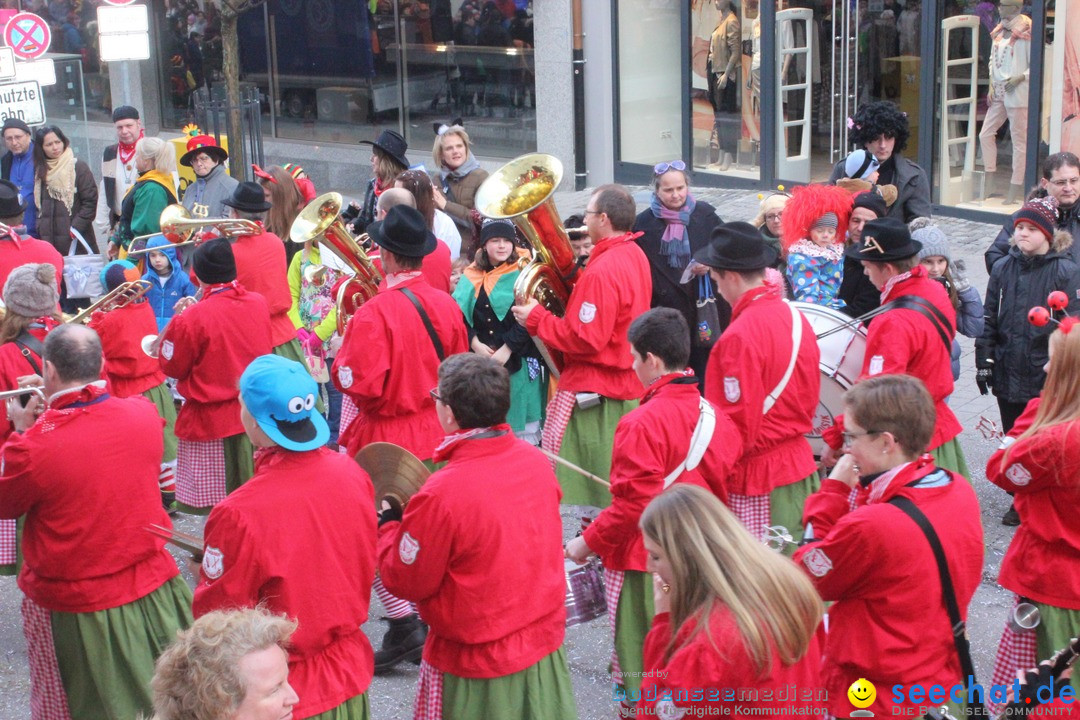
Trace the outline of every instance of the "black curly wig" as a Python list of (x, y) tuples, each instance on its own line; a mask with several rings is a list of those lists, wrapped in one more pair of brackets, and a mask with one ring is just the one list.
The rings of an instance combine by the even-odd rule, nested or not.
[(876, 101), (861, 106), (849, 123), (850, 131), (850, 140), (861, 147), (883, 135), (895, 138), (894, 154), (902, 152), (906, 146), (910, 133), (907, 116), (892, 101)]

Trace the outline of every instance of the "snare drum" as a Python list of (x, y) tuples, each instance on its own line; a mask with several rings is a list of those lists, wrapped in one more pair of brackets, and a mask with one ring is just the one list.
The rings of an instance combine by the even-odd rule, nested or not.
[(607, 613), (603, 575), (600, 564), (594, 558), (584, 565), (579, 565), (568, 558), (565, 563), (567, 591), (565, 603), (567, 616), (566, 623), (567, 627), (595, 619)]
[(816, 456), (821, 457), (827, 448), (822, 436), (823, 431), (835, 423), (835, 416), (842, 413), (842, 394), (854, 385), (861, 373), (867, 342), (866, 330), (862, 324), (840, 327), (852, 321), (851, 317), (827, 307), (801, 302), (794, 302), (818, 336), (828, 331), (834, 331), (826, 337), (818, 337), (821, 379), (819, 402), (813, 421), (813, 431), (807, 435)]

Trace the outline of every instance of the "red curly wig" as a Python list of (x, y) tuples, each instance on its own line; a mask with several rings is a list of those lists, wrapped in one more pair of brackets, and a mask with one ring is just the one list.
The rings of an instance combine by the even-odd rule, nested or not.
[(810, 228), (817, 219), (830, 212), (836, 214), (838, 220), (837, 231), (837, 241), (842, 243), (853, 203), (853, 197), (848, 191), (834, 185), (817, 184), (794, 187), (790, 198), (785, 206), (782, 218), (782, 240), (785, 250), (798, 240), (808, 238)]

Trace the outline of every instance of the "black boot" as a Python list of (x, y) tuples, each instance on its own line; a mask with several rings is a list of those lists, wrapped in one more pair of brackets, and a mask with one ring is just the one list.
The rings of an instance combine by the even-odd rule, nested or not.
[(382, 618), (389, 623), (389, 629), (383, 638), (381, 649), (374, 653), (374, 667), (376, 675), (386, 671), (403, 661), (412, 661), (418, 663), (421, 657), (427, 633), (427, 628), (416, 613), (403, 618)]

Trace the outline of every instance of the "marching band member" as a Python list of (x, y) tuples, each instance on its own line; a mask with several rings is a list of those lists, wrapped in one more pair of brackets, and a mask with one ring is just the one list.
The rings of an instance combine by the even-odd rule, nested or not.
[(48, 710), (73, 719), (136, 717), (151, 710), (150, 682), (155, 660), (178, 631), (191, 623), (191, 594), (170, 553), (146, 529), (149, 524), (170, 526), (156, 486), (163, 449), (162, 421), (151, 403), (140, 397), (122, 399), (109, 395), (100, 379), (103, 349), (94, 330), (66, 323), (49, 334), (44, 343), (43, 379), (47, 408), (35, 397), (23, 409), (17, 400), (8, 405), (17, 433), (4, 444), (0, 492), (0, 518), (27, 516), (22, 539), (25, 559), (19, 578), (31, 681), (31, 706), (39, 718)]
[[(260, 234), (239, 236), (230, 240), (235, 259), (237, 280), (246, 289), (263, 297), (268, 304), (271, 324), (271, 336), (273, 353), (302, 364), (306, 362), (290, 315), (292, 297), (288, 281), (288, 268), (284, 244), (278, 236), (264, 229)], [(229, 218), (250, 220), (262, 224), (271, 205), (265, 200), (262, 188), (255, 182), (241, 182), (230, 197), (222, 203), (230, 209)]]
[(0, 288), (4, 285), (10, 272), (20, 266), (29, 263), (47, 263), (55, 267), (58, 288), (63, 280), (63, 258), (51, 244), (27, 235), (24, 220), (25, 203), (21, 201), (18, 187), (10, 181), (0, 179), (0, 225), (9, 229), (0, 236)]
[(1080, 333), (1077, 318), (1067, 317), (1050, 337), (1047, 376), (1042, 395), (1033, 399), (986, 466), (987, 480), (1014, 494), (1014, 504), (1021, 521), (1002, 563), (998, 583), (1038, 608), (1041, 622), (1032, 632), (1017, 631), (1008, 626), (1002, 635), (992, 682), (1011, 682), (1019, 670), (1031, 667), (1068, 643), (1080, 627), (1080, 534), (1077, 530), (1073, 511), (1080, 499)]
[[(686, 368), (691, 356), (690, 330), (680, 310), (656, 307), (635, 319), (628, 330), (635, 373), (645, 389), (640, 406), (621, 418), (616, 428), (611, 465), (611, 502), (581, 534), (566, 545), (566, 557), (583, 564), (590, 554), (598, 554), (604, 563), (606, 593), (614, 638), (613, 681), (628, 700), (637, 697), (644, 671), (642, 648), (653, 614), (653, 588), (647, 569), (647, 557), (638, 523), (645, 506), (673, 481), (699, 484), (726, 501), (725, 481), (741, 452), (741, 442), (732, 420), (709, 404), (709, 414), (703, 415), (703, 403), (693, 371)], [(693, 447), (691, 441), (700, 424), (712, 424), (702, 434), (701, 447)]]
[(719, 293), (732, 307), (732, 322), (714, 345), (707, 369), (706, 396), (734, 422), (742, 437), (742, 453), (727, 483), (730, 506), (754, 537), (764, 538), (769, 526), (782, 526), (799, 542), (803, 504), (819, 485), (813, 453), (805, 434), (811, 431), (820, 396), (819, 350), (812, 326), (795, 308), (783, 301), (783, 285), (765, 282), (765, 270), (776, 265), (777, 251), (762, 240), (759, 231), (746, 222), (729, 222), (715, 229), (711, 243), (694, 257), (700, 263), (709, 267)]
[(371, 585), (374, 577), (376, 533), (373, 490), (370, 478), (352, 459), (325, 448), (330, 433), (325, 420), (314, 408), (318, 388), (306, 367), (278, 356), (266, 355), (253, 360), (240, 378), (241, 422), (251, 443), (257, 447), (254, 477), (212, 509), (204, 533), (205, 548), (192, 609), (196, 618), (215, 610), (259, 606), (295, 619), (300, 625), (291, 640), (288, 679), (300, 698), (292, 713), (294, 718), (325, 717), (362, 719), (369, 716), (367, 692), (372, 676), (372, 648), (360, 625), (367, 621)]
[[(383, 219), (366, 227), (373, 241), (379, 245), (386, 280), (376, 296), (359, 307), (347, 326), (343, 342), (332, 368), (332, 378), (339, 389), (354, 401), (359, 414), (343, 431), (339, 441), (351, 458), (368, 443), (382, 441), (395, 443), (422, 460), (430, 460), (442, 436), (431, 392), (437, 381), (439, 364), (444, 358), (468, 351), (468, 334), (459, 308), (451, 296), (430, 286), (421, 273), (423, 258), (434, 250), (437, 241), (427, 228), (423, 216), (414, 208), (396, 204)], [(397, 662), (419, 656), (426, 630), (409, 603), (393, 598), (376, 580), (375, 589), (387, 612), (391, 626), (374, 658), (376, 673), (394, 666)]]
[(240, 421), (237, 383), (244, 369), (254, 358), (271, 351), (269, 310), (261, 295), (249, 291), (237, 281), (235, 260), (229, 241), (217, 238), (197, 246), (193, 260), (193, 268), (203, 296), (200, 300), (184, 299), (174, 318), (159, 337), (161, 370), (168, 376), (178, 380), (178, 391), (186, 399), (177, 417), (175, 430), (178, 441), (176, 484), (178, 508), (187, 513), (203, 514), (251, 477), (253, 449)]
[[(60, 324), (58, 285), (53, 267), (48, 264), (27, 264), (16, 268), (9, 274), (3, 288), (5, 311), (0, 322), (0, 392), (19, 388), (19, 378), (32, 375), (42, 375), (42, 363), (43, 343), (46, 335)], [(16, 519), (0, 519), (0, 575), (14, 575), (16, 571), (17, 550)], [(0, 411), (0, 442), (6, 440), (12, 432), (12, 426), (6, 414)]]
[[(421, 270), (423, 276), (432, 287), (449, 293), (451, 268), (450, 250), (446, 243), (436, 237), (434, 249), (422, 259)], [(387, 189), (380, 195), (376, 205), (376, 220), (383, 220), (391, 208), (398, 205), (405, 205), (411, 208), (417, 208), (417, 199), (407, 188), (395, 186)], [(373, 260), (377, 267), (381, 269), (380, 261), (377, 255)]]
[[(595, 244), (588, 263), (576, 281), (563, 317), (556, 316), (533, 299), (511, 309), (517, 321), (552, 350), (562, 353), (563, 365), (557, 392), (548, 405), (542, 443), (544, 448), (604, 479), (610, 475), (612, 442), (618, 420), (637, 405), (641, 385), (633, 371), (627, 331), (632, 320), (649, 309), (652, 285), (649, 263), (631, 231), (637, 210), (632, 197), (623, 186), (605, 184), (592, 193), (585, 211), (585, 223)], [(602, 487), (559, 465), (555, 470), (563, 490), (565, 503), (604, 507), (610, 503), (610, 495)]]
[[(868, 221), (863, 228), (860, 243), (850, 245), (846, 251), (847, 257), (859, 259), (872, 283), (881, 291), (882, 306), (894, 300), (906, 303), (906, 307), (894, 308), (874, 318), (868, 329), (861, 379), (882, 374), (908, 374), (922, 381), (935, 401), (936, 419), (933, 435), (928, 446), (938, 467), (971, 477), (957, 437), (962, 427), (945, 400), (954, 390), (951, 366), (952, 342), (956, 333), (956, 312), (944, 287), (930, 277), (917, 256), (923, 245), (912, 238), (907, 226), (895, 217)], [(839, 449), (839, 439), (843, 430), (842, 417), (825, 437), (834, 451)]]
[[(414, 709), (415, 720), (493, 717), (571, 720), (577, 717), (564, 646), (566, 581), (561, 553), (562, 525), (559, 513), (560, 489), (547, 460), (538, 450), (515, 437), (505, 421), (510, 401), (508, 372), (492, 360), (470, 353), (447, 358), (439, 368), (438, 387), (433, 389), (438, 420), (446, 435), (433, 456), (446, 466), (432, 474), (403, 511), (393, 506), (381, 513), (378, 548), (378, 569), (388, 589), (416, 602), (430, 630), (424, 649)], [(528, 550), (529, 562), (522, 562), (522, 552)]]
[[(144, 337), (157, 334), (157, 323), (149, 302), (144, 297), (108, 311), (100, 311), (92, 314), (88, 326), (99, 334), (105, 358), (105, 371), (111, 393), (119, 399), (141, 394), (153, 403), (164, 422), (164, 445), (159, 482), (164, 507), (169, 511), (174, 507), (177, 442), (175, 434), (176, 408), (171, 392), (157, 360), (143, 352), (141, 342)], [(137, 268), (128, 260), (111, 261), (102, 271), (102, 284), (108, 293), (126, 282), (139, 279)]]
[[(824, 600), (831, 603), (823, 675), (832, 715), (848, 718), (852, 709), (845, 692), (860, 677), (881, 688), (965, 684), (939, 569), (930, 541), (915, 517), (921, 512), (939, 539), (961, 621), (982, 576), (983, 536), (978, 503), (972, 487), (957, 474), (937, 466), (927, 452), (935, 427), (935, 403), (921, 381), (909, 375), (881, 375), (861, 381), (844, 394), (846, 452), (817, 492), (807, 500), (804, 516), (809, 540), (795, 552), (794, 560), (802, 565)], [(879, 691), (869, 709), (879, 717), (913, 713), (916, 698), (897, 704), (892, 693)], [(854, 488), (860, 488), (859, 505), (853, 511), (850, 498)], [(902, 503), (914, 506), (914, 512), (904, 509)]]

